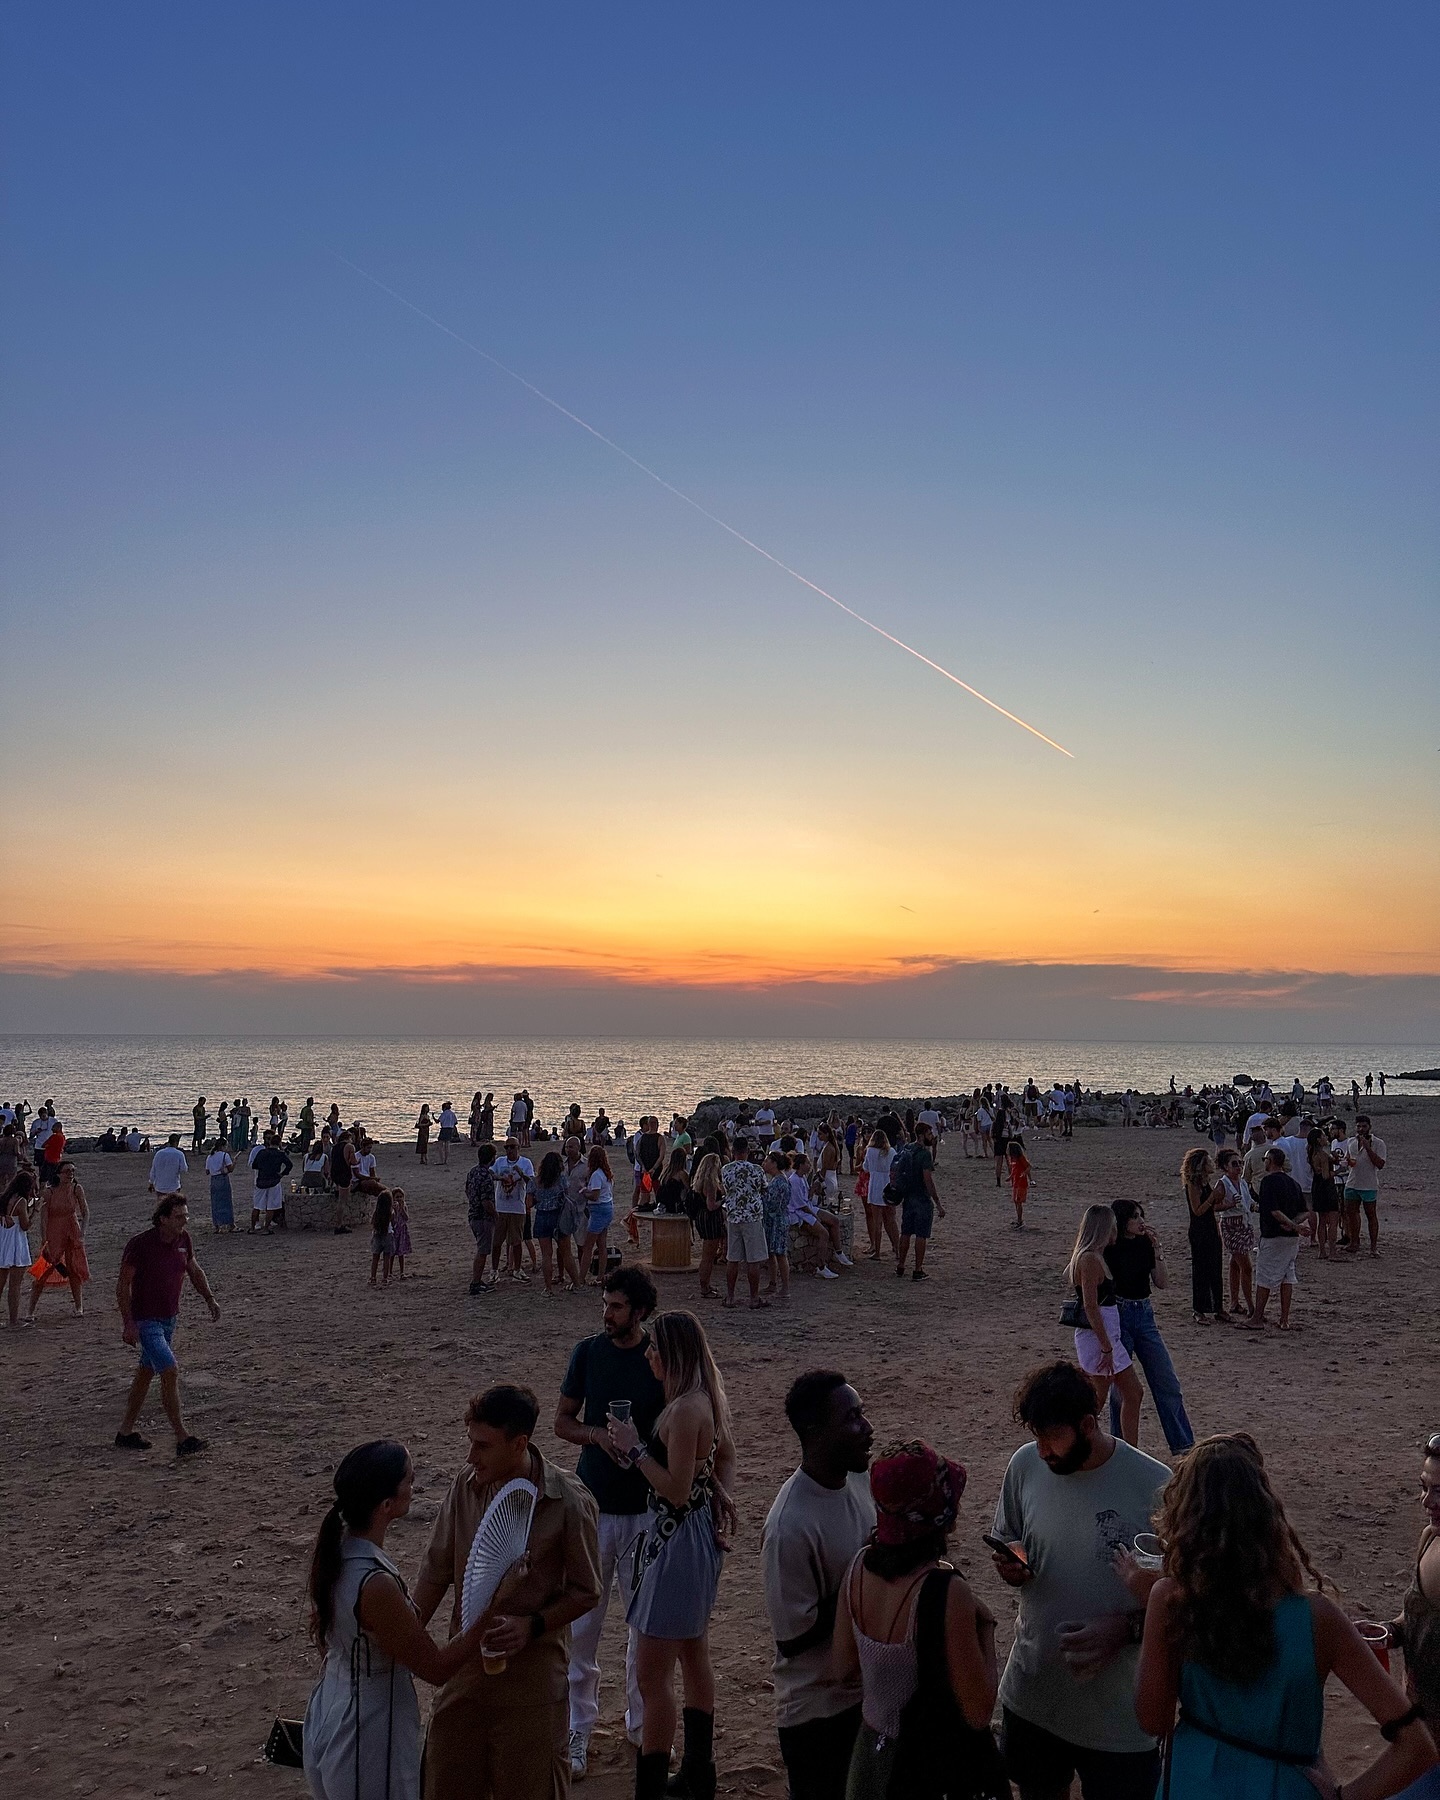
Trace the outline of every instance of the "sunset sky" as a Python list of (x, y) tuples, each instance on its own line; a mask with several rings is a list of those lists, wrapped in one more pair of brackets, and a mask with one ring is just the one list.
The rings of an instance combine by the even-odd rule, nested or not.
[[(563, 973), (644, 985), (894, 978), (963, 962), (1341, 973), (1406, 980), (1439, 973), (1435, 291), (1440, 270), (1434, 8), (1418, 5), (643, 6), (67, 5), (7, 8), (1, 79), (6, 187), (2, 765), (13, 802), (0, 876), (0, 975), (48, 978)], [(523, 375), (762, 546), (1068, 747), (1069, 761), (828, 605), (341, 261), (346, 258)]]

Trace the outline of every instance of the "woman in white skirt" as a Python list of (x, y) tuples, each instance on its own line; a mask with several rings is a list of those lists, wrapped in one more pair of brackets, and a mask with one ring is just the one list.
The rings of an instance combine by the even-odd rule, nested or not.
[(1110, 1206), (1098, 1203), (1086, 1208), (1065, 1277), (1074, 1287), (1081, 1323), (1074, 1331), (1075, 1356), (1093, 1384), (1102, 1415), (1113, 1383), (1119, 1395), (1122, 1435), (1127, 1443), (1137, 1445), (1142, 1390), (1128, 1351), (1124, 1348), (1114, 1282), (1104, 1258), (1104, 1252), (1117, 1240), (1118, 1228), (1115, 1214)]
[(635, 1583), (626, 1619), (637, 1634), (635, 1670), (643, 1701), (642, 1745), (636, 1768), (635, 1800), (660, 1800), (665, 1793), (675, 1726), (674, 1668), (680, 1664), (684, 1694), (684, 1751), (680, 1774), (692, 1800), (713, 1800), (716, 1790), (713, 1738), (715, 1686), (707, 1635), (724, 1553), (717, 1513), (729, 1524), (734, 1515), (727, 1491), (735, 1461), (725, 1390), (698, 1318), (686, 1311), (668, 1311), (651, 1321), (647, 1361), (665, 1389), (666, 1402), (649, 1440), (644, 1442), (632, 1420), (609, 1419), (609, 1433), (615, 1453), (644, 1476), (652, 1489), (650, 1508), (634, 1560)]
[(313, 1800), (420, 1800), (421, 1718), (412, 1675), (439, 1686), (480, 1651), (483, 1619), (440, 1649), (420, 1623), (397, 1568), (382, 1548), (389, 1525), (409, 1512), (414, 1472), (406, 1447), (384, 1439), (358, 1447), (344, 1457), (333, 1475), (335, 1498), (321, 1526), (313, 1556), (309, 1584), (312, 1638), (326, 1660), (306, 1711), (303, 1736), (304, 1773)]
[(32, 1262), (28, 1233), (32, 1207), (36, 1198), (36, 1178), (32, 1171), (24, 1170), (16, 1173), (0, 1196), (0, 1285), (6, 1292), (9, 1326), (13, 1329), (20, 1326), (19, 1308), (23, 1279)]

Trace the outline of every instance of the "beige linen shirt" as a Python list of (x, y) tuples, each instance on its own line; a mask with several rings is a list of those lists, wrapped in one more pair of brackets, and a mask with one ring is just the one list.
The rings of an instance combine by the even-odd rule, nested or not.
[[(524, 1616), (538, 1612), (545, 1619), (546, 1631), (510, 1659), (503, 1674), (485, 1676), (479, 1658), (472, 1659), (445, 1685), (442, 1698), (453, 1698), (452, 1692), (482, 1685), (487, 1703), (506, 1707), (561, 1700), (567, 1693), (569, 1624), (597, 1605), (601, 1590), (595, 1500), (576, 1477), (551, 1464), (532, 1448), (530, 1478), (539, 1488), (526, 1557), (502, 1583), (492, 1608), (496, 1613)], [(460, 1631), (460, 1599), (468, 1556), (488, 1499), (468, 1466), (455, 1479), (441, 1506), (416, 1582), (441, 1593), (453, 1588), (449, 1636)]]

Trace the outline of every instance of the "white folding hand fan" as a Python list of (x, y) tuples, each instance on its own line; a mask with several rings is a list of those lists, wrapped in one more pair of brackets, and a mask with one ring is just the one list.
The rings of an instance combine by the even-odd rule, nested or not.
[(514, 1479), (500, 1488), (481, 1518), (468, 1558), (461, 1594), (461, 1625), (467, 1630), (486, 1612), (506, 1575), (526, 1551), (538, 1489), (527, 1479)]

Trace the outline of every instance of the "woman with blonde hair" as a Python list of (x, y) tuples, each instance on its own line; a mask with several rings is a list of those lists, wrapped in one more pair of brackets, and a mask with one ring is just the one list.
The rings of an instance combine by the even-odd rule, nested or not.
[(877, 1128), (871, 1135), (863, 1157), (863, 1170), (867, 1184), (864, 1196), (865, 1216), (870, 1245), (869, 1258), (878, 1261), (882, 1255), (881, 1240), (883, 1231), (898, 1259), (899, 1247), (898, 1208), (886, 1199), (890, 1170), (895, 1153), (885, 1132)]
[[(1142, 1649), (1135, 1688), (1136, 1717), (1143, 1730), (1164, 1738), (1173, 1732), (1165, 1791), (1174, 1800), (1220, 1795), (1237, 1800), (1379, 1800), (1397, 1793), (1435, 1763), (1435, 1748), (1421, 1716), (1323, 1586), (1266, 1475), (1262, 1455), (1248, 1433), (1210, 1437), (1185, 1454), (1164, 1491), (1157, 1533), (1164, 1545), (1164, 1574), (1149, 1587)], [(1387, 1746), (1363, 1773), (1337, 1785), (1321, 1757), (1325, 1683), (1332, 1672), (1379, 1724)], [(1131, 1567), (1124, 1576), (1136, 1596), (1153, 1579)]]
[(1098, 1202), (1085, 1210), (1065, 1276), (1075, 1289), (1075, 1301), (1068, 1310), (1075, 1318), (1074, 1343), (1076, 1357), (1094, 1387), (1099, 1408), (1103, 1410), (1113, 1384), (1120, 1396), (1121, 1433), (1128, 1444), (1138, 1445), (1139, 1416), (1142, 1393), (1138, 1377), (1123, 1342), (1114, 1278), (1105, 1260), (1105, 1251), (1115, 1243), (1119, 1231), (1112, 1207)]
[(734, 1450), (726, 1392), (699, 1320), (687, 1311), (668, 1311), (651, 1320), (647, 1362), (664, 1387), (666, 1402), (649, 1439), (643, 1441), (633, 1419), (610, 1418), (608, 1430), (614, 1454), (645, 1477), (653, 1491), (644, 1532), (635, 1551), (635, 1584), (626, 1619), (636, 1635), (635, 1670), (643, 1701), (642, 1743), (636, 1767), (635, 1800), (658, 1800), (665, 1793), (675, 1728), (674, 1669), (679, 1662), (684, 1692), (684, 1752), (680, 1772), (687, 1792), (697, 1800), (713, 1800), (716, 1790), (713, 1739), (715, 1685), (707, 1634), (726, 1545), (721, 1534), (735, 1519), (727, 1488), (733, 1476)]
[(703, 1298), (718, 1298), (718, 1290), (711, 1285), (714, 1268), (727, 1235), (721, 1181), (721, 1157), (712, 1150), (701, 1156), (692, 1176), (689, 1190), (692, 1221), (701, 1242), (699, 1270), (700, 1293)]
[(1188, 1236), (1192, 1274), (1192, 1303), (1195, 1323), (1209, 1324), (1212, 1314), (1216, 1322), (1228, 1322), (1224, 1300), (1222, 1242), (1216, 1206), (1223, 1198), (1223, 1190), (1210, 1182), (1215, 1168), (1210, 1153), (1200, 1146), (1187, 1151), (1182, 1160), (1180, 1172), (1189, 1214)]

